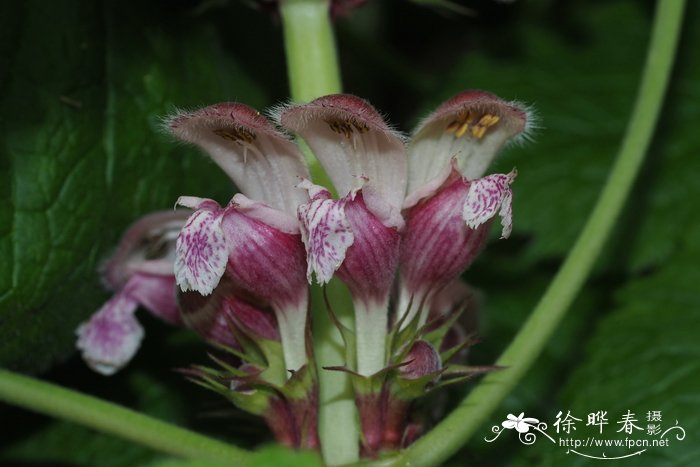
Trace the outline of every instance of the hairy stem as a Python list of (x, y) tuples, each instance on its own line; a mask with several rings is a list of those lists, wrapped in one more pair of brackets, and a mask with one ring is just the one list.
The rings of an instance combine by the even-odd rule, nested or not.
[(0, 400), (39, 413), (63, 419), (143, 445), (158, 451), (185, 458), (241, 466), (250, 465), (251, 453), (236, 447), (136, 412), (109, 402), (46, 382), (0, 369)]
[(451, 456), (466, 442), (526, 373), (540, 353), (584, 283), (611, 232), (629, 194), (644, 159), (660, 112), (671, 71), (681, 25), (685, 1), (660, 0), (658, 4), (646, 63), (634, 110), (617, 158), (604, 188), (583, 230), (554, 279), (529, 318), (515, 338), (496, 363), (508, 367), (505, 371), (491, 373), (470, 393), (454, 411), (433, 430), (391, 461), (381, 465), (406, 466), (428, 466), (437, 465)]

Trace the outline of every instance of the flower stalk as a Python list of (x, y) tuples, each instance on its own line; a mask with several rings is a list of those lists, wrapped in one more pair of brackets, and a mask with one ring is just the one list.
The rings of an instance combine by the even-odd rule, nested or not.
[[(311, 288), (311, 318), (313, 330), (313, 344), (318, 368), (319, 390), (318, 430), (324, 460), (329, 464), (347, 464), (359, 460), (359, 428), (351, 383), (347, 373), (335, 371), (323, 371), (323, 367), (345, 365), (346, 358), (342, 336), (328, 315), (321, 286), (314, 284)], [(328, 0), (285, 0), (280, 2), (280, 11), (284, 32), (284, 39), (291, 99), (298, 102), (308, 102), (320, 96), (340, 92), (342, 87)], [(337, 318), (351, 329), (352, 306), (350, 296), (337, 279), (326, 286), (327, 295), (336, 308)], [(313, 180), (325, 186), (332, 186), (325, 172), (306, 145), (299, 144), (305, 154)]]
[(341, 92), (341, 82), (332, 25), (329, 13), (330, 0), (281, 0), (280, 5), (280, 12), (282, 19), (284, 31), (284, 39), (291, 96), (295, 101), (306, 102), (323, 95)]
[(214, 462), (231, 465), (244, 466), (251, 464), (251, 453), (243, 449), (188, 430), (100, 399), (33, 378), (0, 369), (0, 400), (32, 411), (66, 420), (143, 445), (158, 451), (182, 458)]

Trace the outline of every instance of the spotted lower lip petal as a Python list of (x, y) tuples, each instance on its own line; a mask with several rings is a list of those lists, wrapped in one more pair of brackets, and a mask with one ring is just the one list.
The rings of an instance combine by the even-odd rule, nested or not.
[(313, 184), (306, 180), (299, 185), (309, 191), (311, 199), (309, 203), (299, 207), (298, 216), (301, 228), (302, 238), (305, 246), (308, 263), (307, 280), (311, 283), (314, 274), (318, 283), (324, 284), (330, 281), (336, 271), (344, 261), (347, 250), (354, 243), (354, 236), (352, 228), (345, 213), (346, 200), (332, 200), (329, 192), (321, 187)]
[(211, 200), (200, 200), (192, 204), (193, 199), (186, 198), (183, 203), (196, 209), (180, 232), (176, 244), (175, 275), (178, 286), (184, 291), (195, 291), (203, 295), (209, 295), (218, 284), (225, 271), (228, 260), (229, 247), (222, 226), (222, 220), (225, 212), (218, 204)]
[(501, 238), (508, 238), (512, 231), (512, 191), (510, 186), (517, 174), (515, 169), (508, 174), (494, 174), (472, 181), (463, 207), (463, 217), (468, 227), (476, 229), (498, 215), (501, 217), (502, 231)]

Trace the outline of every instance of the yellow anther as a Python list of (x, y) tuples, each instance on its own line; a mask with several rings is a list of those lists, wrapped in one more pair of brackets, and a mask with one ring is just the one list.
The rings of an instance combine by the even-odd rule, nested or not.
[(472, 135), (478, 139), (482, 139), (487, 131), (487, 127), (478, 125), (472, 128)]
[(483, 116), (482, 116), (478, 123), (478, 124), (488, 128), (496, 124), (500, 119), (501, 118), (495, 115), (487, 114)]
[(461, 124), (457, 130), (456, 129), (455, 136), (456, 138), (460, 138), (466, 133), (469, 128), (469, 121), (466, 121)]

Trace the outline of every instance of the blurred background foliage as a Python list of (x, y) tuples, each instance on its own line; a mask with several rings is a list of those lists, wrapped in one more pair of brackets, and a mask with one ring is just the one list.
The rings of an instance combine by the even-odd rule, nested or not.
[[(205, 196), (226, 202), (234, 189), (214, 165), (193, 150), (173, 143), (159, 131), (159, 119), (177, 108), (193, 108), (224, 100), (237, 100), (261, 109), (288, 99), (279, 21), (238, 0), (0, 2), (0, 366), (35, 374), (242, 445), (256, 446), (264, 432), (261, 424), (183, 380), (173, 369), (206, 360), (206, 347), (190, 335), (141, 314), (147, 332), (142, 350), (128, 368), (109, 380), (87, 370), (74, 352), (74, 329), (107, 299), (95, 271), (130, 222), (153, 209), (170, 209), (179, 194)], [(507, 3), (483, 0), (459, 3), (471, 12), (465, 15), (412, 3), (371, 1), (337, 23), (337, 37), (345, 91), (367, 98), (405, 133), (438, 102), (463, 89), (480, 88), (532, 105), (540, 119), (532, 143), (508, 149), (491, 170), (503, 172), (516, 165), (514, 234), (509, 241), (494, 241), (464, 277), (485, 296), (479, 317), (482, 341), (471, 354), (473, 363), (491, 364), (523, 323), (579, 232), (601, 188), (629, 118), (648, 41), (654, 2), (537, 0)], [(584, 419), (589, 411), (608, 410), (612, 438), (621, 415), (630, 409), (643, 424), (646, 411), (662, 410), (664, 427), (679, 421), (689, 438), (625, 461), (625, 465), (692, 465), (700, 462), (700, 445), (691, 441), (700, 431), (700, 278), (699, 133), (700, 109), (700, 21), (697, 4), (690, 2), (675, 75), (649, 157), (630, 201), (594, 273), (536, 366), (470, 443), (449, 462), (454, 466), (595, 465), (598, 461), (573, 456), (543, 440), (525, 447), (509, 432), (490, 445), (482, 439), (511, 412), (552, 422), (560, 409)], [(73, 425), (0, 405), (0, 463), (11, 465), (101, 466), (182, 465), (159, 454)], [(269, 448), (261, 465), (309, 465), (312, 459)], [(470, 386), (453, 389), (446, 405), (457, 402)]]

